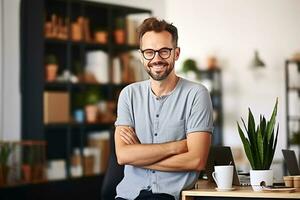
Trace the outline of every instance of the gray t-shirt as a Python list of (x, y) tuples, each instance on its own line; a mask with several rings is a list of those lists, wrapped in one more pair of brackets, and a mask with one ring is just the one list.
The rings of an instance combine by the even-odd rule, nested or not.
[[(180, 78), (175, 88), (170, 94), (156, 98), (151, 89), (150, 80), (134, 83), (126, 87), (121, 91), (118, 102), (116, 126), (120, 125), (124, 125), (133, 127), (139, 139), (142, 144), (150, 144), (163, 143), (185, 139), (189, 133), (200, 131), (212, 132), (213, 126), (212, 104), (209, 93), (203, 85)], [(117, 187), (117, 197), (120, 197), (131, 200), (135, 199), (139, 194), (141, 190), (152, 190), (153, 193), (166, 193), (174, 196), (176, 200), (179, 199), (181, 190), (186, 189), (190, 189), (195, 183), (198, 177), (199, 173), (195, 171), (177, 172), (167, 172), (150, 170), (130, 165), (125, 165), (124, 172), (124, 177)]]

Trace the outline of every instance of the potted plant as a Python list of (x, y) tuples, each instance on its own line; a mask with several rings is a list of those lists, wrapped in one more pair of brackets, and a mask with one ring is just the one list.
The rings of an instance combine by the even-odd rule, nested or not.
[(85, 105), (86, 121), (89, 123), (94, 123), (97, 121), (98, 111), (98, 104), (100, 100), (100, 93), (98, 88), (96, 86), (95, 88), (91, 88), (86, 91), (85, 98)]
[(295, 132), (293, 132), (293, 136), (291, 140), (291, 144), (300, 145), (300, 130), (299, 130)]
[(13, 150), (14, 146), (14, 144), (6, 142), (1, 142), (0, 145), (0, 186), (5, 185), (7, 183), (7, 179), (9, 171), (10, 167), (9, 169), (8, 161), (11, 154)]
[(252, 187), (254, 191), (261, 191), (264, 186), (269, 186), (273, 185), (273, 172), (270, 168), (274, 155), (277, 143), (277, 139), (278, 135), (279, 125), (277, 125), (277, 129), (275, 132), (275, 126), (277, 111), (278, 99), (277, 99), (273, 110), (272, 115), (269, 121), (266, 120), (264, 116), (260, 115), (259, 123), (256, 128), (254, 117), (249, 107), (248, 123), (248, 127), (242, 118), (241, 119), (246, 133), (248, 137), (247, 139), (245, 135), (238, 122), (237, 121), (238, 131), (243, 144), (246, 155), (250, 163), (252, 170), (250, 170), (250, 180)]
[(121, 45), (121, 44), (125, 44), (125, 19), (121, 17), (117, 17), (119, 18), (116, 18), (116, 27), (114, 31), (115, 41), (115, 43)]
[(185, 75), (186, 74), (188, 79), (199, 79), (200, 77), (199, 71), (197, 67), (196, 61), (193, 59), (187, 59), (183, 62), (182, 71)]
[(57, 76), (58, 66), (58, 62), (56, 56), (52, 54), (46, 56), (45, 64), (46, 72), (46, 79), (48, 82), (55, 81)]
[(98, 27), (95, 29), (94, 36), (95, 42), (102, 44), (106, 44), (107, 42), (107, 38), (108, 34), (106, 29), (102, 27)]

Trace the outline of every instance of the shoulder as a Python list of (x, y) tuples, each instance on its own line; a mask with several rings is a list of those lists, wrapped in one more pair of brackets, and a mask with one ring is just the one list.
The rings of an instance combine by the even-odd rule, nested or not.
[(181, 78), (181, 90), (185, 91), (189, 93), (199, 94), (204, 93), (202, 94), (207, 94), (209, 93), (207, 89), (203, 84), (196, 82), (191, 81), (184, 78)]
[(141, 93), (147, 91), (147, 89), (149, 85), (149, 80), (145, 80), (143, 81), (137, 82), (130, 84), (123, 88), (120, 94), (121, 95), (131, 95), (135, 93)]

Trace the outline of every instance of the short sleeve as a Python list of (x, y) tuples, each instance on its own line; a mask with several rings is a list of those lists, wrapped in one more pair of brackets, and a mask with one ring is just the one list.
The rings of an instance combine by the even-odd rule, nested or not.
[(206, 88), (202, 88), (201, 90), (196, 91), (193, 101), (190, 114), (187, 121), (187, 134), (191, 133), (192, 132), (208, 132), (212, 133), (213, 129), (213, 111), (211, 99), (209, 93)]
[(132, 108), (131, 104), (130, 95), (130, 91), (128, 87), (125, 87), (121, 92), (119, 96), (117, 108), (117, 119), (115, 123), (115, 126), (119, 126), (122, 125), (134, 127), (133, 116)]

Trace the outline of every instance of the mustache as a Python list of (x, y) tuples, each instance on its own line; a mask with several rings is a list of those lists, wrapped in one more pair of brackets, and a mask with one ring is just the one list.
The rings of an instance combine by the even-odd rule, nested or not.
[(152, 67), (156, 65), (168, 65), (168, 63), (166, 62), (161, 61), (157, 61), (157, 62), (150, 63), (149, 62), (148, 67)]

